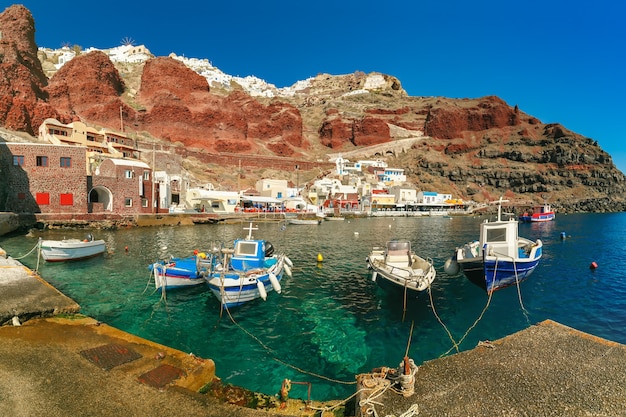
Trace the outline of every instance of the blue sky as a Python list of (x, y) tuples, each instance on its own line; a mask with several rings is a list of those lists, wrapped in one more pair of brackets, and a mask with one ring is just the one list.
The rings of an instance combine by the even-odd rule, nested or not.
[(570, 130), (598, 141), (603, 150), (609, 153), (620, 170), (626, 173), (626, 150), (622, 123), (625, 118), (626, 2), (618, 0), (598, 0), (591, 2), (576, 0), (530, 0), (523, 2), (487, 0), (413, 0), (384, 2), (368, 0), (314, 0), (222, 1), (200, 0), (175, 2), (44, 0), (25, 0), (21, 3), (34, 14), (37, 46), (58, 48), (65, 44), (104, 49), (120, 45), (126, 37), (146, 46), (155, 56), (166, 56), (172, 52), (189, 57), (206, 58), (225, 73), (237, 76), (254, 75), (281, 88), (320, 73), (339, 75), (357, 71), (385, 73), (397, 77), (409, 95), (472, 98), (495, 95), (546, 123), (560, 123)]

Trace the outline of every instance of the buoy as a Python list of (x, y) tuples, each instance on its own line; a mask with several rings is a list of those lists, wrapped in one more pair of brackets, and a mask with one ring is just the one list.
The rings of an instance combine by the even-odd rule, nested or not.
[(598, 265), (595, 261), (590, 264), (590, 269), (595, 269), (599, 266)]
[(269, 275), (269, 279), (274, 291), (280, 294), (282, 290), (280, 283), (275, 274), (270, 272)]
[(319, 262), (323, 262), (323, 257), (321, 253), (318, 253), (317, 257), (317, 261)]
[(284, 256), (284, 260), (286, 264), (290, 267), (293, 267), (293, 264), (291, 260), (286, 256)]
[(449, 275), (456, 275), (460, 272), (460, 267), (457, 261), (451, 258), (450, 258), (445, 262), (444, 267), (444, 271)]
[(195, 249), (193, 252), (194, 255), (198, 255), (199, 251), (198, 249)]
[(355, 231), (354, 234), (355, 236), (359, 236), (359, 232), (357, 231)]
[(561, 238), (562, 240), (566, 239), (566, 234), (565, 232), (561, 232)]
[(125, 251), (128, 252), (129, 250), (128, 246), (125, 246)]
[(372, 281), (375, 282), (377, 277), (377, 273), (375, 270), (372, 274)]
[(292, 271), (288, 264), (285, 263), (283, 266), (284, 269), (286, 274), (290, 277), (292, 277)]
[(257, 280), (257, 287), (261, 298), (265, 301), (267, 297), (267, 293), (264, 285), (262, 281), (261, 280)]

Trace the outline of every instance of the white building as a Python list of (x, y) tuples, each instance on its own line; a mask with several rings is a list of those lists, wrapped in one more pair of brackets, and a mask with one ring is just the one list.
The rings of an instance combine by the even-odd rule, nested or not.
[(191, 188), (187, 190), (185, 197), (185, 206), (199, 212), (221, 214), (229, 214), (234, 213), (237, 206), (239, 205), (240, 199), (239, 193), (235, 191), (229, 191), (209, 190), (201, 188)]
[(261, 179), (255, 183), (255, 189), (259, 194), (260, 196), (267, 197), (271, 197), (278, 200), (281, 200), (289, 197), (289, 191), (288, 184), (287, 180)]
[(417, 203), (422, 204), (448, 204), (445, 202), (452, 199), (451, 194), (440, 194), (436, 192), (426, 191), (421, 191), (417, 193)]

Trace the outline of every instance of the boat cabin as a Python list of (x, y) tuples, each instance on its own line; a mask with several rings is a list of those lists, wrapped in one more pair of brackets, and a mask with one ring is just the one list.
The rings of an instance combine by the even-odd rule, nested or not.
[(264, 241), (258, 240), (251, 240), (243, 239), (241, 240), (236, 240), (234, 246), (234, 252), (231, 259), (231, 266), (236, 270), (246, 271), (247, 270), (260, 268), (264, 267), (265, 249)]
[(494, 254), (500, 256), (506, 256), (512, 258), (519, 258), (518, 241), (518, 224), (515, 220), (491, 222), (486, 220), (481, 226), (480, 235), (480, 247), (482, 251), (487, 245), (488, 249), (488, 255)]

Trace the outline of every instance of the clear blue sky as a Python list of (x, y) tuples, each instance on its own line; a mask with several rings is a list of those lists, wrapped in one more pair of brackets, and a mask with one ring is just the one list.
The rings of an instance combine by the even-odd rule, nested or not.
[(409, 95), (472, 98), (495, 95), (546, 123), (558, 122), (573, 131), (598, 141), (622, 172), (626, 172), (626, 144), (622, 127), (626, 118), (626, 2), (619, 0), (530, 0), (522, 2), (495, 0), (411, 0), (386, 2), (369, 0), (314, 0), (218, 1), (202, 0), (170, 2), (134, 1), (23, 0), (22, 4), (34, 14), (37, 46), (58, 48), (65, 44), (103, 49), (118, 46), (125, 37), (144, 45), (156, 56), (166, 56), (171, 52), (189, 57), (206, 58), (225, 73), (236, 76), (254, 75), (279, 87), (289, 86), (300, 80), (322, 73), (337, 75), (359, 71), (384, 73), (397, 77)]

